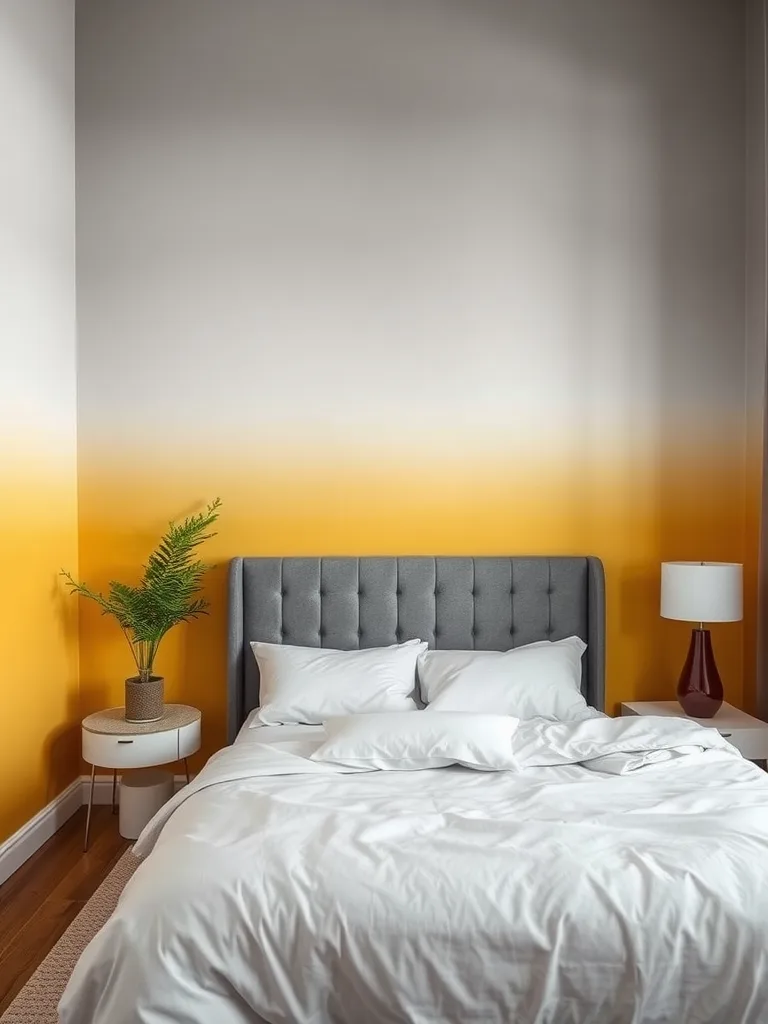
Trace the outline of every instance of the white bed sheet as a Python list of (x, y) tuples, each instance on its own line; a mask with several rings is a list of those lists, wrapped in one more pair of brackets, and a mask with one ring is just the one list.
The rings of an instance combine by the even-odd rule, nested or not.
[(252, 726), (251, 723), (256, 722), (257, 708), (249, 714), (234, 740), (234, 744), (243, 744), (252, 743), (272, 745), (315, 737), (321, 742), (324, 735), (324, 727), (320, 725), (279, 725), (275, 726), (258, 723)]
[[(323, 738), (320, 727), (257, 728), (211, 761), (184, 795), (148, 829), (140, 845), (155, 849), (129, 882), (114, 915), (86, 950), (60, 1004), (62, 1024), (244, 1024), (248, 1022), (338, 1024), (469, 1022), (531, 1024), (757, 1024), (768, 1020), (768, 779), (711, 730), (685, 731), (662, 725), (667, 748), (699, 739), (706, 749), (626, 776), (602, 774), (568, 762), (488, 775), (461, 768), (353, 774), (305, 760)], [(578, 726), (579, 732), (528, 729), (519, 752), (528, 761), (573, 757), (615, 755), (652, 723)], [(604, 730), (622, 743), (594, 743), (589, 733)]]

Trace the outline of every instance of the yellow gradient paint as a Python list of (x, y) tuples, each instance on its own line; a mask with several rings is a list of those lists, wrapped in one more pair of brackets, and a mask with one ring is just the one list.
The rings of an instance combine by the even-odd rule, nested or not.
[(0, 458), (3, 486), (1, 521), (3, 584), (0, 590), (0, 622), (2, 626), (2, 678), (0, 718), (0, 841), (15, 831), (57, 795), (80, 773), (79, 734), (78, 632), (76, 603), (66, 595), (57, 575), (62, 564), (77, 570), (77, 513), (74, 457), (57, 458), (31, 451), (27, 455)]
[[(674, 449), (642, 459), (587, 461), (494, 456), (468, 459), (466, 453), (418, 465), (378, 453), (370, 461), (341, 456), (313, 466), (296, 451), (242, 461), (211, 452), (145, 460), (123, 457), (117, 470), (104, 454), (80, 450), (80, 561), (82, 578), (102, 589), (110, 578), (134, 579), (169, 517), (182, 516), (217, 494), (224, 498), (218, 536), (208, 544), (204, 555), (213, 565), (205, 587), (213, 608), (209, 617), (178, 628), (163, 643), (156, 669), (166, 677), (167, 700), (192, 702), (203, 710), (204, 745), (198, 764), (225, 742), (226, 714), (225, 675), (226, 577), (228, 560), (235, 555), (496, 554), (594, 554), (602, 557), (607, 573), (608, 663), (606, 711), (614, 712), (621, 700), (671, 698), (687, 648), (690, 626), (659, 618), (659, 562), (664, 559), (742, 560), (744, 545), (743, 459), (738, 452), (708, 450), (705, 458)], [(122, 701), (122, 680), (133, 670), (130, 654), (118, 627), (85, 601), (80, 610), (82, 713)], [(742, 699), (744, 651), (741, 623), (713, 628), (715, 648), (728, 699), (738, 705)]]

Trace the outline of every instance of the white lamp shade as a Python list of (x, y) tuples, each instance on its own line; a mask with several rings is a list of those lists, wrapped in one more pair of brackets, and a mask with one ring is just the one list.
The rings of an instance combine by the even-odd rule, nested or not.
[(742, 565), (737, 563), (701, 562), (663, 562), (662, 566), (661, 585), (661, 616), (665, 618), (703, 623), (737, 621), (742, 619)]

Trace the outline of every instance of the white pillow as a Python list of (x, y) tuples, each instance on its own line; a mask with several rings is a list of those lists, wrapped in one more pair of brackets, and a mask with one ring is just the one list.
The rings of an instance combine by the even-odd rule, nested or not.
[(518, 770), (512, 751), (512, 738), (519, 720), (508, 716), (444, 712), (427, 715), (369, 714), (331, 719), (325, 723), (327, 740), (310, 756), (314, 760), (354, 768), (368, 768), (372, 770), (413, 770), (444, 767), (454, 764), (485, 771)]
[(260, 707), (250, 726), (289, 724), (321, 724), (330, 716), (373, 712), (399, 712), (417, 710), (417, 705), (412, 696), (416, 687), (416, 660), (427, 647), (425, 642), (416, 640), (388, 647), (347, 651), (256, 642), (250, 643), (260, 671)]
[(538, 717), (561, 721), (573, 721), (589, 715), (589, 709), (581, 692), (581, 659), (587, 645), (576, 636), (555, 642), (541, 641), (505, 652), (485, 651), (427, 651), (419, 656), (418, 669), (421, 695), (429, 711), (458, 711), (510, 715), (523, 719)]

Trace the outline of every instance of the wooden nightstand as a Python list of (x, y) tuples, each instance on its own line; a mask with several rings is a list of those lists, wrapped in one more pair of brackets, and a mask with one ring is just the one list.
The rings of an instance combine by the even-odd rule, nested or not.
[[(768, 759), (768, 724), (724, 702), (722, 706), (714, 717), (706, 719), (696, 718), (692, 719), (703, 726), (715, 728), (736, 747), (746, 759), (755, 761)], [(621, 704), (621, 716), (633, 715), (689, 718), (677, 701), (659, 701), (655, 702), (630, 702)]]
[(112, 708), (89, 715), (82, 721), (82, 757), (92, 765), (84, 847), (87, 851), (93, 798), (96, 766), (111, 768), (113, 772), (112, 803), (114, 812), (117, 775), (117, 769), (147, 768), (184, 760), (187, 782), (189, 778), (187, 757), (199, 750), (201, 739), (201, 712), (193, 707), (177, 704), (167, 704), (162, 719), (149, 723), (130, 723), (125, 721), (123, 707)]

